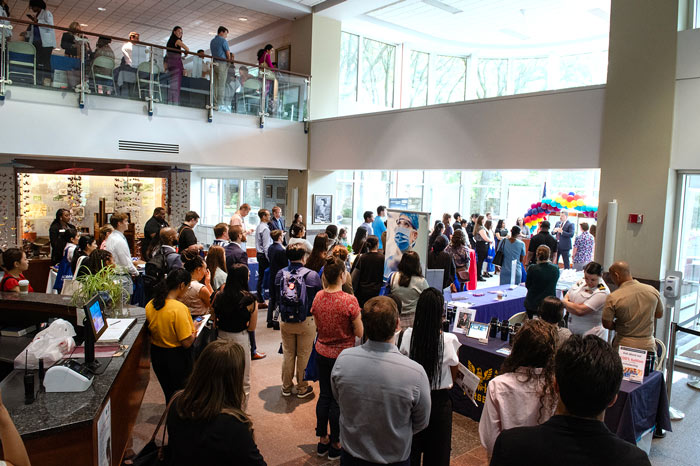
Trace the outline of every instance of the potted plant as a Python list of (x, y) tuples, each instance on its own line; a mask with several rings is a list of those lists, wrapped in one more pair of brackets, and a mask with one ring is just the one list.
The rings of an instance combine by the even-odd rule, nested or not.
[(125, 291), (118, 271), (113, 267), (104, 267), (96, 273), (89, 272), (76, 278), (80, 285), (78, 290), (73, 294), (72, 304), (78, 307), (83, 307), (90, 299), (99, 293), (105, 303), (108, 317), (118, 317), (129, 295)]

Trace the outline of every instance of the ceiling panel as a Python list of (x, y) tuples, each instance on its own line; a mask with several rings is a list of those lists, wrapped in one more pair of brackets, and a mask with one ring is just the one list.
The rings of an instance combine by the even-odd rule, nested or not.
[[(183, 42), (191, 49), (208, 49), (210, 41), (220, 25), (226, 26), (229, 30), (229, 39), (243, 35), (280, 20), (279, 17), (230, 4), (220, 0), (49, 0), (47, 4), (57, 26), (68, 27), (73, 20), (88, 26), (82, 28), (87, 31), (126, 38), (129, 31), (139, 31), (141, 41), (164, 45), (173, 27), (177, 24), (183, 28)], [(26, 19), (25, 15), (29, 12), (27, 0), (7, 0), (12, 17)], [(21, 31), (25, 29), (19, 26), (14, 31)], [(103, 13), (98, 7), (107, 8)], [(60, 31), (56, 41), (60, 43)], [(122, 45), (112, 44), (115, 49)], [(240, 21), (241, 16), (248, 21)]]
[[(608, 36), (610, 0), (400, 0), (366, 12), (365, 16), (397, 27), (404, 28), (439, 39), (466, 43), (510, 46), (564, 43)], [(447, 11), (457, 9), (457, 13)]]

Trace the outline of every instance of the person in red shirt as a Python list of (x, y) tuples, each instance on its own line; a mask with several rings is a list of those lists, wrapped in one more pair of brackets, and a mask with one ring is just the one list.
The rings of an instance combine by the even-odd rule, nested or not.
[[(317, 419), (316, 435), (320, 438), (317, 448), (318, 456), (324, 456), (327, 452), (329, 460), (340, 458), (340, 450), (339, 406), (332, 393), (330, 376), (337, 357), (343, 350), (354, 346), (356, 336), (361, 338), (364, 332), (359, 304), (355, 297), (342, 291), (342, 287), (347, 277), (347, 271), (344, 261), (331, 255), (326, 261), (323, 273), (326, 285), (323, 290), (318, 292), (314, 300), (311, 311), (318, 329), (318, 336), (315, 348), (317, 353), (316, 360), (319, 379), (320, 394), (316, 409)], [(330, 423), (330, 437), (326, 429)]]
[[(3, 265), (5, 270), (5, 274), (0, 282), (0, 291), (7, 292), (7, 291), (20, 292), (19, 281), (26, 279), (22, 273), (28, 269), (29, 263), (25, 253), (21, 250), (17, 248), (10, 248), (2, 253)], [(34, 292), (30, 284), (27, 291)]]

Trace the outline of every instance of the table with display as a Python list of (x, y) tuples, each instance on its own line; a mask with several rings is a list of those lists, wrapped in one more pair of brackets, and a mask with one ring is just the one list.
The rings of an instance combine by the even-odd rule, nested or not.
[[(515, 314), (524, 311), (524, 301), (528, 290), (523, 286), (517, 286), (511, 290), (509, 285), (501, 285), (493, 287), (485, 288), (473, 291), (469, 291), (456, 293), (445, 292), (445, 302), (455, 301), (471, 303), (471, 308), (477, 311), (473, 320), (486, 323), (490, 322), (492, 317), (496, 317), (499, 321), (503, 320), (507, 320)], [(503, 298), (499, 300), (496, 293), (500, 291), (504, 294)]]
[[(95, 376), (92, 384), (85, 392), (71, 393), (53, 393), (39, 392), (34, 403), (24, 405), (24, 370), (12, 370), (0, 383), (3, 399), (28, 451), (33, 466), (64, 465), (69, 463), (73, 466), (98, 465), (98, 440), (97, 423), (108, 402), (111, 407), (111, 445), (112, 459), (109, 466), (121, 465), (150, 377), (149, 347), (144, 309), (132, 307), (128, 309), (129, 316), (137, 319), (136, 324), (125, 334), (120, 343), (127, 346), (123, 355), (109, 359), (99, 358), (103, 372)], [(52, 317), (60, 317), (76, 324), (76, 310), (70, 303), (70, 297), (38, 293), (22, 295), (15, 293), (0, 293), (0, 322), (16, 324), (38, 324)], [(18, 353), (29, 344), (33, 335), (22, 337), (0, 337), (0, 362), (5, 367), (10, 367)], [(38, 375), (35, 373), (35, 388), (39, 387)]]
[[(635, 443), (654, 426), (660, 427), (666, 430), (671, 430), (668, 401), (663, 374), (655, 370), (647, 376), (641, 384), (623, 381), (615, 404), (606, 410), (605, 423), (610, 430), (628, 442)], [(497, 352), (504, 348), (510, 348), (509, 343), (498, 338), (492, 338), (485, 344), (461, 334), (456, 334), (462, 345), (458, 353), (460, 362), (471, 371), (480, 377), (481, 381), (475, 394), (476, 406), (458, 387), (453, 387), (451, 394), (454, 410), (478, 422), (483, 408), (489, 381), (498, 375), (506, 354)]]

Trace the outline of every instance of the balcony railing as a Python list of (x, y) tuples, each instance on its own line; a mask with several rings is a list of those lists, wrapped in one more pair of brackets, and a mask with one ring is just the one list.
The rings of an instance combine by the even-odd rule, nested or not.
[[(0, 16), (0, 100), (4, 100), (11, 86), (31, 87), (75, 92), (77, 106), (82, 109), (91, 94), (146, 102), (145, 110), (151, 117), (157, 103), (204, 109), (210, 123), (220, 113), (235, 113), (257, 116), (260, 129), (264, 127), (266, 117), (293, 121), (304, 122), (304, 130), (308, 131), (310, 76), (271, 68), (263, 65), (227, 60), (200, 53), (188, 52), (155, 44), (105, 35), (92, 32), (72, 31), (67, 28)], [(46, 28), (56, 35), (63, 33), (56, 43), (67, 46), (65, 55), (53, 54), (60, 49), (37, 47), (25, 39), (33, 37), (33, 27)], [(88, 37), (97, 37), (97, 43), (93, 50)], [(183, 65), (182, 55), (187, 63)]]

